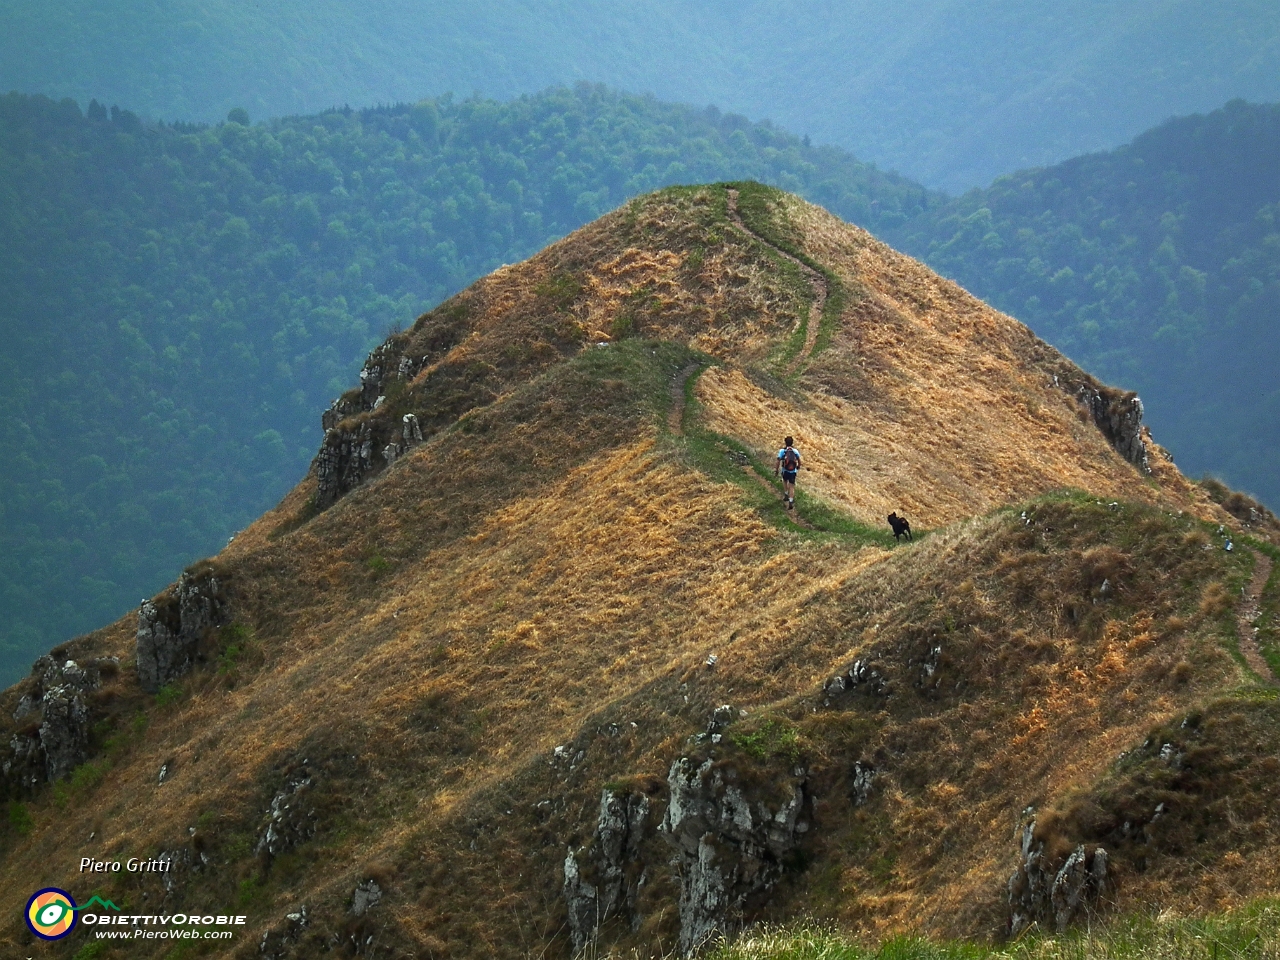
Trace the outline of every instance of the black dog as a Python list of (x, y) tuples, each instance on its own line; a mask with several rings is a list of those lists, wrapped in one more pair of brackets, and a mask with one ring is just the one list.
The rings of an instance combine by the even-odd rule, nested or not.
[(898, 541), (904, 534), (908, 540), (913, 540), (909, 522), (904, 518), (897, 517), (896, 512), (888, 515), (887, 519), (893, 530), (895, 537), (895, 541)]

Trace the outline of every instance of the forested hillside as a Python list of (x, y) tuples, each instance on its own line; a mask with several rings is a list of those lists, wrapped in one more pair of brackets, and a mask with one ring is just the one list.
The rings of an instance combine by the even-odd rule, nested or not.
[(1169, 446), (1182, 469), (1196, 476), (1210, 470), (1276, 506), (1280, 495), (1280, 105), (1252, 105), (1236, 101), (1208, 115), (1171, 120), (1117, 150), (1003, 178), (987, 190), (973, 192), (887, 233), (893, 242), (1025, 323), (1096, 375), (1142, 392), (1157, 440)]
[(902, 222), (939, 198), (908, 182), (879, 173), (835, 149), (815, 149), (767, 125), (581, 86), (507, 103), (441, 100), (245, 125), (245, 116), (211, 127), (146, 125), (128, 111), (15, 95), (0, 98), (0, 395), (6, 413), (0, 428), (0, 678), (8, 683), (53, 643), (111, 620), (269, 507), (301, 476), (320, 441), (319, 414), (350, 382), (369, 347), (478, 275), (524, 257), (631, 196), (665, 184), (749, 176), (789, 187), (874, 230)]
[(957, 191), (988, 184), (996, 175), (1114, 146), (1171, 116), (1214, 108), (1232, 98), (1280, 100), (1280, 5), (1270, 0), (1221, 0), (1215, 4), (1162, 0), (957, 3), (953, 0), (797, 0), (784, 6), (760, 0), (639, 0), (625, 5), (603, 0), (431, 0), (414, 4), (398, 0), (281, 0), (268, 4), (231, 0), (115, 0), (109, 6), (87, 0), (0, 0), (0, 89), (120, 103), (159, 119), (215, 121), (238, 105), (257, 118), (322, 110), (337, 105), (412, 101), (449, 92), (506, 98), (583, 80), (770, 119), (939, 188)]

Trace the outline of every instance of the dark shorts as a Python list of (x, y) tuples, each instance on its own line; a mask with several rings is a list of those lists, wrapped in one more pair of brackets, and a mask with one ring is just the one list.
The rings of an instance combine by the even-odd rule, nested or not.
[(798, 471), (786, 471), (781, 471), (782, 482), (794, 484), (796, 480)]

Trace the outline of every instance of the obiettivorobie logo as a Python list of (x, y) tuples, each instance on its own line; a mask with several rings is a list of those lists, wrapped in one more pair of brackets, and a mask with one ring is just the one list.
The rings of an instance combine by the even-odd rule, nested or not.
[(26, 913), (26, 924), (36, 936), (46, 940), (58, 940), (68, 935), (76, 926), (77, 914), (98, 904), (105, 909), (120, 910), (113, 902), (94, 896), (83, 906), (78, 906), (69, 893), (58, 888), (48, 887), (34, 893), (28, 902)]
[(25, 917), (29, 929), (43, 940), (59, 940), (71, 933), (79, 919), (86, 926), (100, 928), (94, 933), (97, 939), (228, 939), (234, 936), (234, 930), (208, 928), (244, 926), (247, 922), (247, 916), (193, 913), (153, 914), (125, 914), (114, 902), (95, 895), (82, 906), (78, 906), (70, 894), (60, 888), (48, 887), (37, 891), (28, 901)]

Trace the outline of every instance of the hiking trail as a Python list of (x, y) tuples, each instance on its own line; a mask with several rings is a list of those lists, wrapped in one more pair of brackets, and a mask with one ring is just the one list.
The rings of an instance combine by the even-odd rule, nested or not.
[(703, 364), (697, 361), (688, 364), (673, 376), (670, 386), (670, 393), (671, 403), (667, 419), (668, 428), (673, 435), (678, 436), (683, 435), (683, 425), (686, 403), (686, 383), (692, 375), (702, 369)]
[(790, 375), (806, 360), (811, 356), (816, 342), (823, 312), (828, 296), (828, 283), (825, 276), (754, 230), (743, 220), (738, 210), (739, 190), (729, 187), (727, 208), (730, 220), (740, 230), (767, 246), (781, 257), (798, 267), (806, 278), (814, 295), (805, 328), (805, 344), (785, 368), (784, 375)]
[[(691, 376), (703, 369), (704, 363), (695, 361), (688, 364), (673, 375), (669, 388), (671, 403), (668, 413), (667, 426), (673, 436), (682, 436), (686, 404), (686, 385)], [(744, 464), (734, 458), (744, 472), (758, 482), (774, 496), (778, 496), (778, 490), (752, 468), (749, 462)], [(799, 515), (795, 508), (783, 511), (793, 523), (806, 529), (812, 530), (816, 529)], [(735, 452), (721, 445), (730, 456), (735, 456)]]
[(1271, 558), (1260, 551), (1254, 550), (1256, 560), (1253, 575), (1244, 590), (1244, 596), (1237, 609), (1237, 620), (1241, 652), (1251, 669), (1270, 685), (1277, 685), (1277, 678), (1262, 655), (1259, 647), (1257, 622), (1260, 616), (1262, 594), (1273, 567)]

